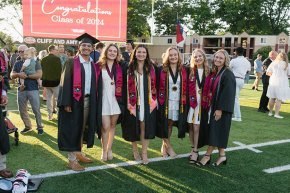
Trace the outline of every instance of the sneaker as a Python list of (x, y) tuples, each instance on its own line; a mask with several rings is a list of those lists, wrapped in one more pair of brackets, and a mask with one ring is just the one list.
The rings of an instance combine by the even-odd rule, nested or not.
[(27, 133), (31, 131), (31, 129), (25, 128), (19, 133), (23, 134)]
[(273, 116), (273, 114), (274, 113), (270, 112), (269, 111), (268, 116)]
[(43, 135), (44, 132), (43, 129), (38, 129), (38, 135)]
[(233, 121), (241, 122), (243, 120), (240, 118), (232, 118), (232, 122)]
[(274, 117), (280, 119), (282, 119), (285, 118), (279, 115), (274, 115)]

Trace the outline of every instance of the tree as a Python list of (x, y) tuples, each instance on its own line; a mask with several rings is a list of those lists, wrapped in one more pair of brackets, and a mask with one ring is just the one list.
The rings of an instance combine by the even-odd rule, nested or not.
[(227, 30), (228, 31), (234, 34), (238, 34), (243, 32), (245, 31), (251, 34), (259, 34), (263, 33), (264, 20), (261, 16), (261, 12), (262, 10), (261, 5), (263, 1), (261, 0), (254, 0), (256, 1), (248, 0), (235, 1), (231, 0), (217, 0), (214, 5), (216, 8), (216, 12), (217, 18), (219, 18), (223, 21), (228, 25)]
[(289, 24), (290, 18), (290, 1), (288, 0), (277, 0), (275, 1), (265, 0), (261, 6), (263, 12), (262, 16), (266, 22), (269, 35), (270, 34), (276, 34), (276, 35), (282, 32), (288, 33), (289, 32), (290, 22)]
[(4, 47), (8, 49), (9, 50), (13, 49), (12, 48), (13, 41), (11, 36), (8, 35), (2, 32), (0, 32), (0, 48), (4, 48)]
[(181, 1), (183, 0), (178, 1), (174, 0), (156, 0), (154, 6), (154, 16), (156, 28), (155, 33), (158, 35), (169, 35), (176, 34), (176, 28), (177, 18), (180, 20), (181, 24), (184, 23), (186, 14), (185, 4), (186, 6), (187, 1)]
[(145, 0), (129, 0), (128, 2), (127, 31), (127, 39), (134, 39), (143, 36), (150, 36), (151, 34), (151, 29), (148, 23), (148, 19), (151, 17), (151, 13), (152, 5), (151, 1)]
[(251, 34), (278, 34), (283, 31), (288, 33), (287, 28), (290, 27), (288, 22), (290, 18), (289, 12), (290, 8), (290, 0), (278, 0), (274, 1), (266, 0), (242, 0), (238, 1), (230, 0), (215, 0), (216, 11), (217, 17), (226, 22), (228, 26), (227, 30), (234, 34), (238, 34), (245, 31)]
[(262, 47), (257, 50), (253, 55), (253, 60), (254, 60), (256, 59), (258, 54), (261, 54), (262, 56), (262, 60), (266, 59), (268, 56), (270, 51), (272, 51), (272, 47), (270, 46), (264, 46), (266, 47)]
[(197, 1), (186, 3), (185, 8), (185, 12), (189, 14), (189, 16), (187, 20), (188, 28), (193, 30), (200, 35), (214, 35), (218, 29), (222, 29), (223, 28), (221, 22), (218, 23), (216, 19), (215, 12), (213, 8), (214, 0), (212, 3), (208, 0), (204, 1), (200, 1), (196, 0)]

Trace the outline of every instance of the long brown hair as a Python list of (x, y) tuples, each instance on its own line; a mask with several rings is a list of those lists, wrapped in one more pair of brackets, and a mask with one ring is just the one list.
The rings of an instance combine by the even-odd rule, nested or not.
[(149, 54), (148, 49), (145, 45), (141, 44), (137, 45), (133, 51), (133, 53), (130, 58), (129, 69), (133, 70), (133, 71), (137, 69), (138, 61), (137, 63), (136, 53), (139, 47), (140, 48), (144, 48), (146, 51), (146, 58), (144, 62), (144, 64), (146, 72), (147, 74), (149, 71), (151, 66), (151, 62)]
[(117, 50), (117, 55), (114, 61), (114, 63), (119, 63), (120, 59), (120, 52), (119, 48), (114, 44), (113, 43), (109, 44), (108, 46), (106, 46), (101, 55), (98, 62), (101, 68), (104, 68), (106, 64), (108, 59), (107, 60), (108, 49), (111, 47), (115, 47)]
[(195, 53), (198, 52), (202, 54), (204, 61), (202, 65), (203, 65), (203, 67), (205, 75), (206, 77), (210, 72), (210, 70), (206, 56), (203, 50), (196, 48), (198, 49), (193, 50), (191, 57), (190, 63), (190, 67), (191, 69), (189, 77), (191, 78), (194, 77), (195, 73), (195, 72), (197, 69), (197, 64), (195, 63), (194, 56)]
[(166, 72), (168, 70), (170, 65), (169, 58), (169, 52), (172, 50), (176, 50), (178, 54), (177, 70), (178, 69), (180, 70), (182, 66), (182, 62), (181, 55), (179, 51), (176, 47), (169, 47), (164, 54), (163, 58), (162, 56), (163, 60), (163, 68)]
[(225, 62), (224, 65), (227, 69), (228, 68), (230, 63), (230, 59), (229, 55), (227, 51), (223, 49), (222, 49), (218, 50), (218, 51), (214, 53), (213, 58), (212, 65), (213, 63), (212, 67), (212, 71), (216, 73), (218, 72), (218, 70), (216, 66), (214, 64), (214, 60), (215, 56), (217, 53), (221, 53), (224, 54), (225, 58)]
[(288, 57), (286, 53), (284, 52), (280, 52), (277, 56), (275, 60), (275, 61), (279, 61), (277, 62), (281, 61), (285, 61), (285, 69), (283, 70), (287, 70), (288, 66)]

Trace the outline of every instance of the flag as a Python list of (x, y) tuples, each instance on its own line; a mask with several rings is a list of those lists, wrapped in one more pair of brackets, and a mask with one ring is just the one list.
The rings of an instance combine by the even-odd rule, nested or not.
[(176, 31), (176, 40), (177, 44), (178, 44), (184, 40), (183, 31), (183, 29), (181, 25), (180, 24), (179, 20), (177, 20)]

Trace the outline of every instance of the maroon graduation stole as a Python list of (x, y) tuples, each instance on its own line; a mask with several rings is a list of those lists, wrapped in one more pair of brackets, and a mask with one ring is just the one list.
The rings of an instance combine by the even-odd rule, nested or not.
[(218, 86), (221, 76), (222, 72), (223, 74), (224, 69), (222, 69), (219, 74), (213, 73), (209, 74), (206, 78), (204, 88), (203, 95), (202, 99), (201, 104), (204, 108), (208, 110), (210, 108), (212, 100), (213, 100), (213, 96)]
[(189, 98), (190, 108), (191, 106), (194, 110), (195, 109), (198, 103), (197, 104), (196, 88), (196, 75), (194, 72), (194, 75), (190, 77), (189, 78), (188, 83), (189, 87), (189, 91), (188, 96), (189, 94)]
[[(135, 75), (132, 65), (130, 68), (129, 66), (128, 79), (128, 101), (131, 106), (135, 106), (137, 102), (137, 93), (136, 86)], [(150, 81), (150, 88), (148, 95), (150, 96), (150, 91), (153, 100), (156, 100), (157, 95), (156, 92), (156, 76), (154, 67), (151, 64), (150, 71), (148, 78), (148, 81)], [(148, 97), (149, 99), (149, 104), (151, 104), (151, 97)], [(149, 83), (148, 86), (149, 88)]]
[[(82, 96), (82, 91), (81, 74), (81, 65), (79, 56), (75, 56), (73, 60), (73, 98), (78, 101), (79, 101)], [(96, 79), (96, 87), (98, 84), (98, 78), (100, 71), (97, 65), (92, 62), (94, 68)]]
[(2, 104), (2, 99), (1, 101), (2, 95), (2, 91), (4, 83), (4, 78), (2, 75), (2, 80), (0, 82), (0, 104)]
[[(165, 99), (169, 100), (168, 99), (168, 89), (169, 75), (169, 71), (165, 71), (163, 68), (160, 73), (160, 78), (159, 89), (158, 100), (161, 106), (162, 105), (165, 103)], [(182, 105), (186, 105), (186, 99), (187, 91), (186, 93), (187, 77), (187, 73), (185, 68), (183, 67), (182, 66), (180, 74), (181, 80), (181, 103)]]
[(208, 110), (210, 106), (210, 102), (212, 98), (211, 89), (212, 81), (215, 76), (216, 75), (212, 73), (207, 76), (206, 75), (205, 82), (203, 89), (202, 97), (201, 102), (202, 107)]
[(115, 95), (117, 99), (120, 99), (122, 96), (122, 92), (123, 80), (123, 76), (122, 69), (120, 65), (120, 64), (117, 63), (115, 66), (116, 72), (115, 70), (116, 74), (115, 87)]
[(0, 51), (0, 66), (1, 64), (0, 69), (1, 67), (0, 71), (2, 72), (5, 72), (6, 70), (6, 62), (4, 53)]

